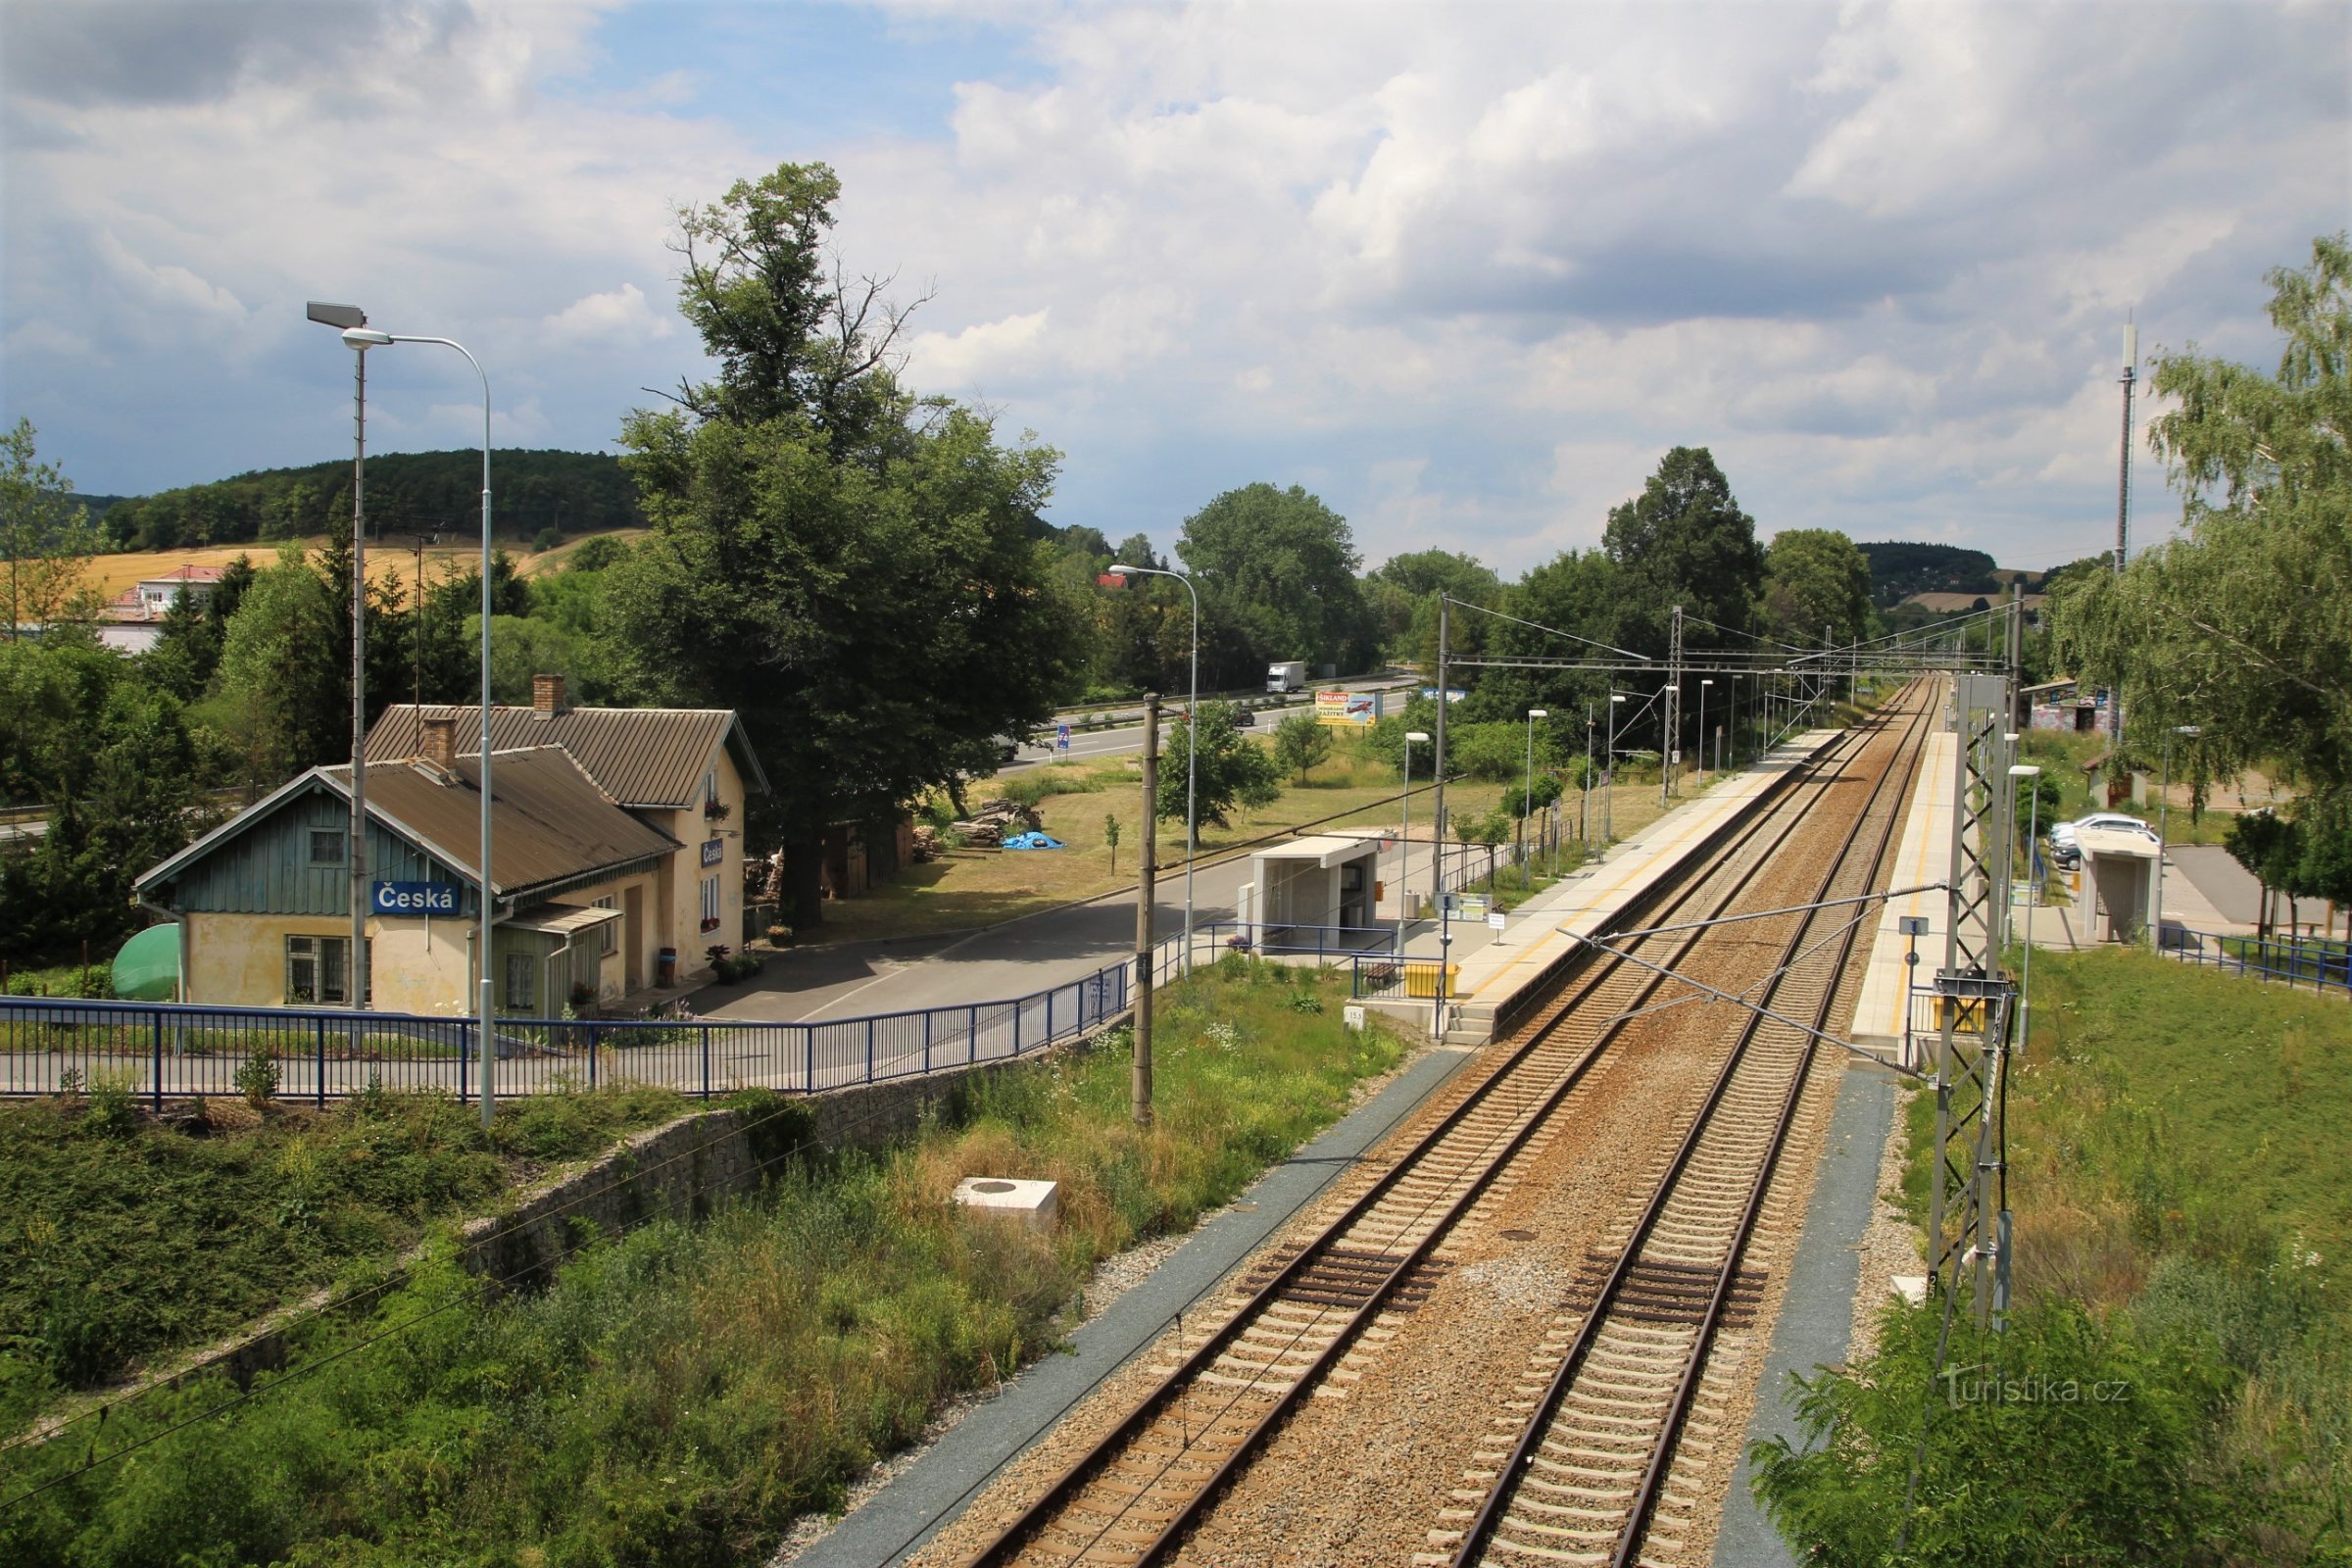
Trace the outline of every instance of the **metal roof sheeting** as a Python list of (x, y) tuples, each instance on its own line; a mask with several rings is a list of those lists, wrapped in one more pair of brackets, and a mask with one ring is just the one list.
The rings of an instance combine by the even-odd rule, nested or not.
[[(731, 710), (616, 709), (567, 708), (547, 713), (532, 707), (494, 705), (490, 710), (492, 744), (499, 754), (520, 748), (561, 747), (611, 798), (624, 806), (680, 809), (701, 804), (704, 775), (720, 744), (732, 739), (748, 790), (764, 793), (767, 784)], [(479, 754), (480, 709), (473, 706), (395, 705), (385, 710), (366, 740), (368, 756), (408, 758), (423, 754), (421, 717), (452, 717), (461, 756)]]
[[(495, 891), (510, 898), (577, 882), (674, 853), (681, 845), (612, 802), (564, 749), (551, 746), (496, 754), (492, 813)], [(459, 759), (454, 778), (427, 764), (405, 761), (368, 764), (368, 811), (471, 878), (475, 872), (479, 831), (479, 758)], [(348, 794), (350, 767), (346, 764), (318, 770), (332, 788)]]

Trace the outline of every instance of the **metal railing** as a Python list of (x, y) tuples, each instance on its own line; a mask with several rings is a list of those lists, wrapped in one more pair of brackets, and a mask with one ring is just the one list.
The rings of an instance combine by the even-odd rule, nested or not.
[(1319, 961), (1334, 961), (1374, 950), (1394, 952), (1398, 936), (1394, 924), (1362, 928), (1259, 922), (1218, 921), (1195, 928), (1196, 956), (1203, 950), (1216, 956), (1227, 952), (1253, 953), (1267, 956), (1312, 956)]
[(2343, 942), (2318, 939), (2275, 939), (2206, 932), (2168, 919), (2162, 926), (2162, 953), (2178, 959), (2266, 981), (2311, 986), (2316, 992), (2352, 994), (2352, 949)]
[[(756, 1086), (801, 1095), (1012, 1058), (1094, 1030), (1124, 1013), (1129, 1004), (1131, 961), (1123, 960), (1073, 981), (1012, 999), (817, 1022), (766, 1023), (685, 1017), (666, 1020), (502, 1020), (495, 1031), (496, 1093), (514, 1095), (624, 1084), (663, 1087), (703, 1099)], [(472, 1020), (332, 1009), (240, 1008), (186, 1004), (0, 998), (0, 1095), (51, 1095), (111, 1080), (160, 1107), (166, 1099), (240, 1095), (265, 1086), (272, 1099), (316, 1103), (370, 1091), (440, 1092), (467, 1102), (479, 1091)]]

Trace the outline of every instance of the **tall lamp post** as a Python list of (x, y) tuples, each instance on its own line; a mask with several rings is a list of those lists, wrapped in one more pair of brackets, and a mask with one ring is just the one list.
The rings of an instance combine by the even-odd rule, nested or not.
[[(2031, 956), (2034, 950), (2034, 914), (2038, 903), (2038, 880), (2035, 875), (2038, 809), (2038, 791), (2036, 785), (2031, 789), (2029, 839), (2029, 910), (2027, 919), (2020, 992), (2020, 1018), (2017, 1053), (2022, 1056), (2030, 1035), (2031, 984)], [(2020, 763), (2009, 766), (2008, 773), (2012, 779), (2036, 779), (2042, 770), (2037, 765)]]
[(1710, 679), (1701, 679), (1698, 684), (1699, 690), (1698, 712), (1698, 751), (1699, 770), (1702, 788), (1706, 769), (1708, 739), (1704, 718), (1706, 691), (1714, 682)]
[(491, 689), (492, 583), (491, 395), (486, 373), (474, 356), (457, 341), (441, 337), (385, 333), (365, 327), (364, 322), (344, 329), (344, 342), (356, 350), (407, 342), (448, 347), (460, 353), (475, 370), (482, 389), (482, 410), (480, 705), (479, 868), (476, 948), (478, 990), (478, 1041), (480, 1118), (485, 1129), (492, 1124), (495, 1108), (494, 1062), (495, 987), (493, 939), (497, 919), (493, 873)]
[[(1185, 891), (1184, 958), (1179, 972), (1189, 976), (1193, 958), (1194, 907), (1194, 862), (1197, 858), (1196, 784), (1198, 725), (1198, 668), (1200, 610), (1197, 590), (1187, 574), (1170, 570), (1113, 563), (1107, 572), (1123, 578), (1136, 574), (1162, 575), (1183, 583), (1192, 599), (1191, 688), (1187, 710), (1187, 793), (1186, 808), (1187, 855)], [(1155, 824), (1146, 823), (1145, 832), (1155, 831)]]
[(1521, 838), (1523, 880), (1523, 890), (1532, 887), (1532, 860), (1527, 840), (1526, 826), (1532, 815), (1532, 767), (1534, 723), (1538, 719), (1549, 717), (1546, 709), (1531, 709), (1527, 710), (1528, 724), (1527, 763), (1523, 788), (1521, 822)]
[(1427, 744), (1431, 737), (1424, 731), (1407, 731), (1404, 737), (1401, 803), (1403, 814), (1397, 874), (1396, 952), (1400, 959), (1404, 950), (1409, 895), (1409, 825), (1410, 759), (1412, 747), (1417, 744)]
[(1593, 744), (1595, 728), (1594, 706), (1589, 698), (1588, 703), (1586, 766), (1582, 782), (1580, 841), (1589, 853), (1591, 846), (1591, 805)]
[(1614, 744), (1617, 707), (1627, 702), (1627, 695), (1611, 691), (1609, 695), (1607, 745), (1604, 757), (1603, 783), (1603, 822), (1600, 840), (1600, 854), (1604, 857), (1608, 846), (1613, 841), (1613, 776), (1615, 748)]
[(379, 334), (365, 333), (366, 314), (356, 306), (314, 301), (307, 304), (308, 319), (338, 328), (355, 354), (355, 450), (352, 492), (351, 667), (352, 773), (347, 854), (351, 930), (344, 981), (347, 1004), (356, 1011), (366, 1008), (368, 990), (367, 924), (369, 904), (365, 769), (366, 626), (367, 594), (364, 514), (366, 352)]
[(2173, 740), (2176, 736), (2193, 739), (2202, 735), (2202, 725), (2174, 726), (2167, 734), (2164, 752), (2164, 778), (2159, 801), (2159, 849), (2155, 874), (2154, 906), (2152, 911), (2153, 951), (2161, 956), (2162, 950), (2164, 866), (2167, 850), (2166, 835), (2169, 822), (2170, 770)]

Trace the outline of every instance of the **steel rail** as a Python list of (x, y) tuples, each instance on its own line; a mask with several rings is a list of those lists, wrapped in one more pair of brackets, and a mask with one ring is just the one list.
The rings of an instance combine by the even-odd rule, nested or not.
[[(971, 1568), (1008, 1562), (1056, 1518), (1097, 1474), (1147, 1432), (1181, 1395), (1398, 1186), (1453, 1132), (1511, 1086), (1513, 1072), (1536, 1056), (1579, 1004), (1628, 967), (1612, 955), (1561, 977), (1572, 993), (1490, 1075), (1391, 1165), (1372, 1186), (1312, 1239), (1145, 1396), (1114, 1428), (1063, 1471), (1023, 1512), (967, 1560)], [(1180, 1536), (1304, 1391), (1355, 1342), (1362, 1328), (1454, 1225), (1618, 1037), (1626, 1019), (1611, 1021), (1528, 1114), (1525, 1104), (1513, 1109), (1517, 1130), (1498, 1151), (1492, 1143), (1478, 1152), (1488, 1160), (1420, 1243), (1375, 1285), (1366, 1302), (1217, 1469), (1209, 1484), (1198, 1489), (1137, 1560), (1151, 1562)], [(1766, 800), (1773, 808), (1749, 814), (1702, 867), (1658, 885), (1628, 904), (1618, 918), (1636, 918), (1662, 905), (1674, 908), (1699, 896), (1733, 857), (1747, 853), (1777, 820), (1800, 785), (1825, 788), (1873, 731), (1865, 728), (1833, 744), (1777, 782)], [(1769, 862), (1769, 852), (1740, 873), (1717, 901), (1727, 906)], [(1812, 802), (1787, 813), (1773, 844), (1784, 842), (1806, 820)], [(1637, 1001), (1664, 984), (1664, 976), (1650, 975), (1639, 982)]]
[[(1631, 1235), (1584, 1317), (1577, 1334), (1454, 1554), (1456, 1568), (1478, 1561), (1505, 1515), (1534, 1457), (1549, 1434), (1550, 1423), (1589, 1357), (1612, 1306), (1616, 1303), (1765, 1019), (1752, 1011)], [(1735, 1235), (1730, 1262), (1722, 1269), (1667, 1423), (1668, 1432), (1654, 1447), (1612, 1564), (1622, 1568), (1653, 1505), (1663, 1472), (1698, 1380), (1691, 1368), (1703, 1368), (1705, 1354), (1730, 1295), (1772, 1168), (1777, 1161), (1817, 1044), (1808, 1038), (1771, 1143), (1764, 1179), (1755, 1185)], [(1886, 795), (1887, 784), (1899, 770), (1903, 781), (1870, 857), (1874, 877), (1901, 812), (1902, 792), (1916, 776), (1920, 752), (1916, 742), (1926, 729), (1935, 705), (1926, 704), (1910, 716), (1908, 732), (1897, 744), (1896, 760), (1909, 759), (1907, 767), (1888, 766), (1864, 808), (1864, 815)], [(1791, 933), (1768, 997), (1789, 981), (1789, 956), (1801, 951), (1814, 916), (1810, 915)], [(1820, 1009), (1825, 1018), (1837, 996), (1836, 975), (1844, 967), (1855, 928), (1849, 925)], [(1836, 857), (1820, 881), (1823, 895), (1851, 862), (1850, 853)]]

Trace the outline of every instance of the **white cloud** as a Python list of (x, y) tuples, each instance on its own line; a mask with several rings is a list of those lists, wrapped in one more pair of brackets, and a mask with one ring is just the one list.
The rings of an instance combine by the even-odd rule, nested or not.
[(636, 283), (624, 283), (619, 289), (585, 295), (560, 312), (543, 318), (550, 339), (559, 343), (640, 343), (668, 335), (673, 328), (670, 316), (654, 312)]
[[(836, 79), (745, 48), (725, 29), (757, 11), (604, 4), (8, 8), (6, 333), (11, 356), (87, 351), (6, 390), (9, 412), (78, 429), (76, 452), (116, 451), (84, 486), (103, 491), (212, 477), (265, 462), (310, 461), (346, 439), (349, 360), (299, 313), (305, 298), (350, 299), (392, 328), (466, 340), (488, 368), (517, 440), (603, 447), (646, 388), (704, 373), (663, 248), (676, 203), (710, 200), (784, 158), (826, 158), (843, 172), (837, 240), (853, 270), (896, 271), (902, 301), (935, 289), (906, 341), (916, 388), (983, 399), (1067, 454), (1055, 515), (1166, 547), (1177, 521), (1217, 490), (1259, 477), (1315, 486), (1354, 522), (1367, 558), (1445, 543), (1512, 569), (1595, 539), (1609, 506), (1679, 443), (1709, 444), (1765, 530), (1843, 525), (1863, 536), (1980, 536), (1996, 553), (2086, 549), (2112, 524), (2114, 335), (2134, 310), (2145, 344), (2190, 341), (2266, 361), (2260, 275), (2341, 223), (2348, 113), (2340, 8), (1741, 4), (892, 8), (903, 39), (962, 26), (1014, 33), (1003, 61), (925, 84), (936, 118), (836, 135), (779, 128), (766, 108), (787, 103), (796, 128), (897, 81), (895, 55)], [(370, 357), (370, 429), (464, 444), (463, 365)], [(639, 67), (615, 29), (709, 29)]]

